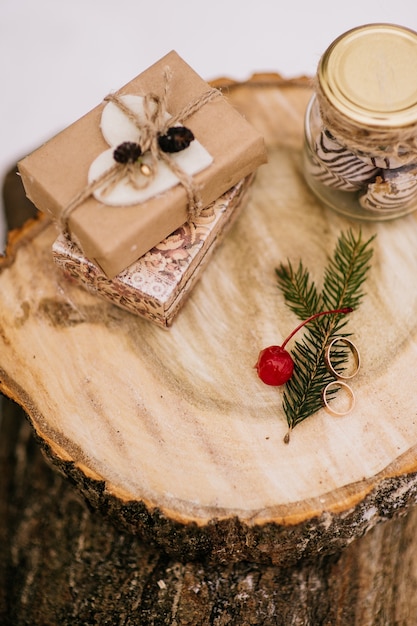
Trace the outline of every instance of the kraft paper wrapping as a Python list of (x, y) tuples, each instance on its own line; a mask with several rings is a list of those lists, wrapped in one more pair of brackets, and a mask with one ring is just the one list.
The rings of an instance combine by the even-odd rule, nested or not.
[[(114, 277), (187, 221), (187, 196), (183, 186), (179, 184), (171, 189), (140, 204), (120, 207), (105, 206), (91, 196), (71, 213), (68, 223), (69, 234), (85, 256), (101, 267), (109, 278)], [(19, 169), (27, 195), (37, 208), (58, 220), (62, 211), (87, 184), (88, 169), (95, 158), (109, 147), (102, 135), (100, 123), (103, 102), (86, 115), (57, 135), (19, 163)], [(219, 95), (183, 122), (213, 157), (213, 164), (193, 177), (201, 196), (203, 206), (207, 206), (267, 160), (263, 137), (228, 103), (225, 97)], [(183, 109), (187, 104), (207, 91), (209, 85), (184, 62), (176, 52), (172, 51), (118, 91), (119, 95), (129, 94), (144, 95), (151, 92), (161, 94), (164, 86), (164, 71), (168, 66), (172, 74), (168, 92), (167, 110), (173, 115)]]

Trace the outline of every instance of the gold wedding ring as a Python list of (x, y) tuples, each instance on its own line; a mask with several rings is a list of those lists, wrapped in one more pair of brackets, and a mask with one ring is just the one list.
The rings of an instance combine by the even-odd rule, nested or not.
[[(346, 383), (339, 380), (329, 382), (323, 390), (323, 401), (326, 408), (329, 412), (336, 416), (343, 416), (347, 414), (352, 411), (355, 405), (355, 396), (353, 391), (350, 386)], [(339, 411), (333, 408), (330, 404), (327, 397), (330, 390), (334, 387), (334, 392), (339, 388), (344, 389), (347, 393), (350, 399), (349, 405), (345, 410)]]
[[(327, 345), (325, 353), (325, 359), (326, 365), (330, 372), (338, 379), (346, 380), (354, 377), (358, 372), (360, 368), (360, 357), (359, 352), (355, 344), (349, 339), (345, 337), (336, 337)], [(350, 350), (354, 358), (355, 362), (355, 368), (353, 372), (349, 374), (345, 374), (342, 372), (337, 371), (331, 361), (332, 357), (331, 352), (332, 348), (336, 349), (337, 342), (344, 343)]]

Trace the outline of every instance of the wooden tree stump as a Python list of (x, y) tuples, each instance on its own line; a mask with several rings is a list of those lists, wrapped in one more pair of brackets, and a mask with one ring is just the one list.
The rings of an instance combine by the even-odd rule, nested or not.
[(410, 392), (409, 372), (414, 371), (417, 293), (411, 289), (416, 269), (417, 226), (413, 215), (391, 223), (361, 225), (365, 237), (376, 233), (375, 254), (364, 303), (352, 316), (350, 328), (361, 351), (363, 366), (355, 382), (356, 409), (344, 419), (331, 417), (323, 410), (296, 428), (289, 445), (282, 444), (286, 428), (279, 391), (262, 385), (252, 368), (261, 347), (283, 340), (296, 322), (276, 289), (274, 269), (281, 261), (302, 259), (320, 282), (326, 261), (341, 230), (358, 226), (320, 206), (303, 181), (301, 156), (303, 115), (310, 94), (308, 82), (258, 76), (246, 85), (230, 84), (230, 99), (266, 137), (270, 162), (259, 170), (250, 202), (209, 265), (173, 327), (168, 332), (101, 301), (64, 278), (52, 262), (50, 248), (57, 232), (44, 218), (28, 224), (12, 237), (0, 277), (0, 378), (2, 391), (23, 407), (46, 454), (93, 506), (122, 530), (145, 538), (177, 560), (205, 559), (210, 564), (253, 562), (289, 567), (304, 557), (335, 553), (380, 522), (406, 510), (416, 501), (417, 396)]

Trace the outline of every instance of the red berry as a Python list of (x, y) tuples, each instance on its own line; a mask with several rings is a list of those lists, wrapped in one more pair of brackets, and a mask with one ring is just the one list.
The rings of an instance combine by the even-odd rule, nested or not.
[(268, 385), (279, 386), (284, 384), (292, 377), (294, 366), (294, 362), (290, 354), (280, 346), (271, 346), (264, 349), (259, 353), (258, 360), (255, 367), (261, 380)]
[(298, 325), (286, 339), (281, 346), (270, 346), (264, 349), (259, 353), (258, 360), (255, 366), (259, 377), (266, 384), (274, 386), (279, 386), (285, 384), (292, 376), (294, 368), (294, 362), (289, 352), (284, 349), (288, 342), (304, 325), (322, 315), (335, 314), (343, 314), (350, 313), (353, 309), (347, 306), (346, 308), (316, 313)]

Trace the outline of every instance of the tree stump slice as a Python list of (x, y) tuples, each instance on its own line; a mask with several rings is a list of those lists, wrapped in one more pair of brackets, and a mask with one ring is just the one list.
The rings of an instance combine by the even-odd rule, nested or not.
[(262, 385), (253, 368), (260, 348), (281, 342), (297, 323), (276, 287), (275, 268), (281, 261), (302, 259), (319, 285), (328, 258), (341, 231), (359, 226), (321, 206), (303, 181), (301, 157), (303, 118), (310, 91), (307, 80), (294, 81), (258, 76), (244, 85), (231, 83), (225, 90), (232, 103), (265, 135), (270, 160), (257, 174), (249, 203), (217, 251), (169, 332), (100, 300), (66, 279), (53, 264), (50, 247), (56, 235), (55, 227), (42, 217), (12, 235), (0, 276), (0, 389), (24, 408), (46, 455), (77, 487), (89, 502), (121, 528), (157, 544), (171, 556), (189, 560), (203, 558), (213, 563), (248, 561), (288, 566), (300, 559), (337, 551), (383, 520), (407, 511), (417, 498), (417, 398), (409, 389), (415, 360), (417, 292), (411, 288), (417, 268), (417, 226), (414, 215), (389, 223), (360, 225), (364, 238), (376, 234), (372, 266), (362, 307), (351, 315), (349, 327), (360, 350), (363, 366), (353, 385), (357, 400), (353, 413), (338, 419), (322, 410), (294, 429), (289, 446), (282, 442), (288, 427), (281, 407), (281, 391)]

